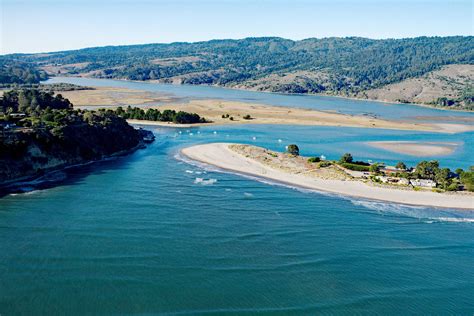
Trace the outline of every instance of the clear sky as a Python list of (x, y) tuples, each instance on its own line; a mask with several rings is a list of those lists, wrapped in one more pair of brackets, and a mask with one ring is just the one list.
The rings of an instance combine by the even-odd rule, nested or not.
[(473, 0), (306, 0), (118, 0), (0, 0), (1, 20), (0, 54), (55, 51), (97, 46), (184, 41), (199, 41), (212, 39), (239, 38), (254, 36), (276, 36), (293, 39), (300, 39), (312, 37), (349, 36), (359, 36), (373, 38), (396, 38), (422, 36), (473, 35)]

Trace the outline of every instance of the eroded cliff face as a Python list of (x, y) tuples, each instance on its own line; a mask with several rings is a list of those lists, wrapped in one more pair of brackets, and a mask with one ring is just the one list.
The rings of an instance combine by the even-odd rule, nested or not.
[(19, 180), (40, 176), (46, 172), (72, 165), (81, 164), (102, 159), (106, 157), (130, 151), (140, 145), (142, 141), (142, 134), (126, 123), (122, 118), (112, 118), (106, 125), (82, 123), (66, 126), (58, 130), (50, 130), (38, 128), (34, 129), (22, 129), (0, 132), (0, 186)]

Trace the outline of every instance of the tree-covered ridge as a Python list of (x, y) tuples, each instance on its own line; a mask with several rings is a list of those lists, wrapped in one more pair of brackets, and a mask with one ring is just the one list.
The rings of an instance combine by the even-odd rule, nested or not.
[(0, 110), (0, 184), (20, 178), (38, 176), (45, 171), (70, 165), (84, 163), (137, 148), (143, 140), (143, 133), (129, 125), (125, 119), (113, 113), (102, 111), (92, 111), (73, 109), (71, 103), (59, 95), (55, 96), (49, 93), (36, 90), (9, 91), (0, 99), (2, 106)]
[(193, 43), (153, 44), (127, 46), (101, 47), (39, 55), (28, 55), (20, 57), (41, 66), (87, 63), (85, 67), (78, 69), (77, 72), (103, 78), (123, 78), (135, 80), (147, 80), (178, 81), (191, 84), (213, 84), (230, 86), (275, 74), (280, 75), (302, 71), (308, 72), (318, 75), (318, 79), (293, 87), (291, 83), (280, 87), (274, 87), (277, 91), (353, 93), (418, 76), (439, 68), (444, 65), (456, 63), (461, 64), (474, 63), (474, 37), (421, 37), (417, 38), (376, 40), (355, 37), (340, 38), (310, 39), (295, 41), (279, 38), (250, 38), (239, 40), (217, 40)]
[(4, 57), (0, 57), (0, 86), (5, 86), (13, 84), (34, 84), (38, 83), (43, 80), (47, 79), (47, 74), (43, 71), (39, 70), (33, 65), (21, 62), (16, 61), (16, 59), (9, 59)]

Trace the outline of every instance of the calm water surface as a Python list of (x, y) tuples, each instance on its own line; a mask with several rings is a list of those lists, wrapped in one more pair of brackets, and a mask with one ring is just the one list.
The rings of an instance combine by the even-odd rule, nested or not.
[(222, 315), (261, 314), (265, 315), (364, 314), (473, 314), (474, 307), (474, 212), (415, 207), (348, 198), (262, 182), (185, 161), (179, 156), (179, 149), (194, 144), (219, 141), (252, 143), (281, 151), (288, 142), (298, 142), (304, 155), (324, 154), (333, 159), (348, 150), (361, 159), (416, 162), (416, 158), (369, 149), (363, 142), (373, 140), (431, 140), (456, 141), (462, 144), (454, 154), (439, 158), (443, 165), (452, 167), (472, 164), (474, 133), (449, 135), (349, 128), (268, 126), (245, 126), (193, 128), (188, 130), (167, 128), (155, 129), (157, 141), (145, 149), (128, 156), (55, 175), (61, 185), (43, 190), (34, 190), (25, 194), (7, 195), (0, 199), (0, 315), (34, 314), (180, 314)]
[(62, 82), (88, 86), (109, 87), (119, 87), (147, 91), (159, 92), (186, 100), (193, 99), (220, 99), (252, 103), (269, 104), (267, 105), (307, 108), (326, 111), (333, 111), (346, 114), (357, 115), (372, 115), (382, 118), (398, 120), (408, 120), (441, 121), (474, 124), (474, 112), (464, 112), (448, 111), (405, 104), (396, 104), (358, 100), (353, 100), (341, 98), (309, 95), (294, 95), (258, 92), (221, 88), (222, 87), (206, 86), (178, 85), (128, 81), (67, 77), (53, 77), (45, 83), (58, 83)]

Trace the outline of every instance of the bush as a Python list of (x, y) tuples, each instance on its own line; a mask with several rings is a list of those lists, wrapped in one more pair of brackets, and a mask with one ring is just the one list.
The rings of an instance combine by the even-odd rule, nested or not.
[(308, 159), (308, 162), (313, 163), (319, 162), (322, 160), (318, 157), (312, 157)]
[(368, 171), (375, 173), (379, 173), (380, 171), (380, 166), (377, 164), (373, 164), (368, 167)]
[(469, 191), (474, 191), (474, 172), (470, 171), (468, 172), (463, 172), (460, 177), (461, 182), (464, 184), (465, 188)]
[(319, 167), (322, 168), (331, 166), (333, 164), (329, 161), (322, 161), (319, 163)]
[(395, 167), (396, 168), (400, 170), (406, 170), (407, 168), (407, 167), (404, 163), (400, 161), (400, 162), (397, 163)]
[(450, 184), (446, 189), (448, 191), (457, 191), (459, 188), (458, 184), (454, 182)]
[(242, 117), (244, 118), (242, 119), (249, 120), (253, 118), (248, 114)]
[(364, 172), (369, 171), (369, 167), (367, 166), (355, 164), (349, 163), (341, 163), (340, 165), (345, 168), (350, 170)]
[(231, 116), (230, 115), (229, 120), (233, 121), (235, 119)]
[(295, 156), (298, 156), (299, 154), (299, 149), (297, 145), (295, 144), (291, 144), (287, 146), (287, 151), (290, 155), (291, 154)]
[(346, 153), (340, 158), (340, 162), (341, 164), (344, 163), (351, 163), (353, 162), (353, 158), (351, 154), (350, 153)]

